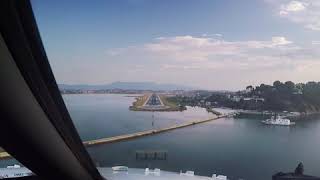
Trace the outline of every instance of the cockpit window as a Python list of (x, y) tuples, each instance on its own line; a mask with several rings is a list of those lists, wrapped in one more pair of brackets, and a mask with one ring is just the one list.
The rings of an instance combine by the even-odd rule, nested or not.
[[(237, 1), (199, 0), (181, 1), (177, 0), (153, 1), (142, 0), (54, 1), (33, 0), (32, 5), (49, 61), (65, 103), (84, 144), (92, 159), (98, 167), (108, 167), (106, 175), (115, 178), (112, 172), (127, 171), (131, 169), (140, 169), (142, 174), (151, 176), (163, 171), (178, 173), (179, 175), (216, 177), (230, 179), (250, 179), (269, 180), (273, 175), (289, 177), (306, 175), (319, 176), (320, 157), (318, 153), (320, 146), (320, 70), (320, 3), (315, 0), (260, 0)], [(2, 167), (13, 163), (9, 161), (0, 161)]]

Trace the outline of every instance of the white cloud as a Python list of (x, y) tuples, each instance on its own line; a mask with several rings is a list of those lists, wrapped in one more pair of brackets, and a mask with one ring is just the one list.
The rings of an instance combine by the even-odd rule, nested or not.
[(315, 44), (320, 43), (316, 41), (302, 47), (282, 36), (278, 36), (272, 37), (268, 40), (229, 41), (225, 40), (206, 37), (180, 36), (175, 37), (168, 37), (156, 38), (151, 42), (127, 48), (122, 48), (121, 55), (115, 56), (110, 56), (111, 59), (120, 63), (121, 61), (144, 64), (144, 69), (139, 70), (139, 74), (150, 74), (150, 77), (162, 79), (165, 77), (170, 81), (183, 81), (191, 83), (195, 81), (199, 80), (199, 84), (206, 84), (206, 80), (212, 73), (216, 73), (228, 74), (228, 77), (220, 77), (226, 81), (233, 81), (232, 77), (241, 83), (243, 76), (253, 81), (258, 75), (260, 81), (273, 80), (281, 78), (299, 81), (312, 80), (316, 80), (320, 75), (318, 69), (320, 69), (320, 47)]
[(277, 45), (275, 46), (280, 45), (287, 45), (292, 43), (293, 42), (289, 41), (284, 37), (277, 36), (279, 37), (272, 37), (272, 39), (273, 45)]
[(287, 12), (296, 12), (305, 10), (308, 4), (303, 2), (297, 1), (292, 1), (287, 4), (282, 6), (282, 11)]
[[(315, 22), (311, 24), (308, 24), (305, 26), (308, 30), (309, 29), (316, 31), (320, 31), (320, 22)], [(319, 19), (320, 21), (320, 18)]]
[(185, 36), (177, 36), (173, 37), (163, 37), (154, 39), (152, 42), (143, 44), (137, 46), (125, 48), (121, 48), (121, 54), (119, 58), (123, 58), (134, 61), (140, 60), (149, 63), (157, 64), (162, 70), (175, 69), (191, 70), (220, 69), (235, 69), (250, 70), (280, 68), (294, 68), (300, 64), (295, 62), (303, 62), (307, 60), (311, 62), (319, 61), (320, 55), (317, 50), (317, 46), (304, 47), (300, 47), (285, 37), (279, 36), (271, 37), (270, 40), (229, 41), (218, 38), (218, 39), (200, 36), (201, 37)]
[(282, 0), (279, 0), (275, 1), (266, 1), (274, 5), (278, 12), (280, 16), (280, 17), (285, 18), (291, 21), (292, 22), (303, 25), (306, 29), (317, 31), (320, 31), (320, 0), (306, 0), (294, 1)]
[(312, 45), (320, 45), (320, 41), (312, 41)]
[(158, 39), (154, 42), (145, 44), (143, 47), (144, 50), (150, 52), (155, 53), (158, 55), (162, 55), (172, 57), (170, 58), (183, 61), (192, 60), (209, 60), (211, 56), (228, 56), (246, 53), (248, 51), (256, 50), (261, 49), (270, 49), (277, 48), (278, 50), (282, 48), (288, 47), (292, 42), (281, 36), (273, 37), (268, 41), (226, 41), (220, 38), (219, 39), (203, 37), (183, 36), (178, 36), (174, 37), (165, 37)]
[(169, 59), (174, 59), (180, 61), (200, 61), (207, 60), (209, 56), (213, 54), (220, 55), (233, 53), (238, 48), (234, 45), (223, 41), (210, 38), (203, 37), (181, 36), (177, 36), (175, 37), (168, 37), (160, 39), (156, 39), (156, 42), (148, 43), (143, 46), (144, 51), (155, 54), (153, 55), (161, 56), (165, 57)]
[(197, 85), (211, 87), (219, 85), (222, 87), (227, 87), (226, 83), (232, 86), (237, 86), (234, 84), (245, 84), (258, 81), (263, 82), (272, 81), (276, 79), (299, 81), (318, 80), (320, 76), (318, 69), (320, 69), (320, 46), (318, 41), (314, 41), (307, 44), (298, 44), (283, 36), (277, 36), (271, 37), (267, 40), (255, 40), (233, 41), (227, 40), (219, 37), (205, 36), (196, 36), (180, 36), (156, 38), (151, 41), (146, 43), (128, 47), (109, 49), (105, 66), (101, 66), (101, 71), (105, 72), (107, 67), (113, 73), (112, 77), (118, 77), (124, 79), (146, 79), (152, 81), (173, 82), (182, 82), (191, 84), (198, 83)]
[(213, 34), (209, 34), (205, 33), (200, 36), (205, 37), (213, 37), (217, 38), (218, 37), (222, 37), (223, 35), (219, 33)]

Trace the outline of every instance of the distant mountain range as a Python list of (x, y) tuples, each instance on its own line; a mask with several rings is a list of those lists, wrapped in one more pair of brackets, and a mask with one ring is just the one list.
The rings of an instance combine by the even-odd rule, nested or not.
[(170, 84), (163, 84), (151, 82), (112, 82), (114, 83), (98, 85), (78, 84), (58, 84), (59, 88), (63, 90), (76, 90), (80, 89), (85, 90), (93, 90), (112, 89), (135, 90), (193, 90), (196, 88), (182, 85)]

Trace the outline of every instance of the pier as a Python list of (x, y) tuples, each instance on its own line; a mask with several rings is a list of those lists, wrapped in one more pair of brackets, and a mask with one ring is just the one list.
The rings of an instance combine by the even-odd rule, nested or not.
[[(178, 125), (174, 125), (166, 128), (157, 129), (153, 129), (134, 133), (105, 138), (98, 139), (94, 140), (90, 140), (82, 143), (87, 147), (96, 145), (113, 143), (137, 138), (147, 136), (154, 135), (182, 128), (199, 124), (204, 123), (222, 118), (227, 117), (234, 115), (234, 113), (229, 113), (231, 114), (217, 116), (209, 119), (192, 121)], [(4, 152), (0, 152), (0, 159), (2, 159), (13, 158), (7, 152), (3, 151)]]
[(153, 129), (139, 132), (130, 134), (121, 135), (112, 137), (86, 141), (84, 143), (85, 146), (91, 146), (95, 145), (112, 143), (126, 140), (133, 139), (145, 136), (153, 135), (166, 132), (169, 131), (195, 125), (198, 124), (207, 122), (219, 119), (225, 117), (230, 116), (230, 114), (227, 115), (219, 116), (212, 118), (204, 120), (198, 120), (185, 123), (179, 125), (175, 125), (165, 128), (157, 129)]

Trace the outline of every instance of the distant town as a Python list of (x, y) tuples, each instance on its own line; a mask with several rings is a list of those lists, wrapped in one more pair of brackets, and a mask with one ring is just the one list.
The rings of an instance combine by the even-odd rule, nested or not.
[[(124, 89), (117, 88), (111, 89), (73, 89), (69, 87), (68, 89), (60, 88), (61, 94), (134, 94), (142, 96), (146, 94), (157, 94), (165, 97), (164, 100), (168, 103), (175, 104), (176, 107), (195, 106), (203, 107), (208, 109), (212, 109), (212, 107), (225, 107), (235, 109), (261, 111), (270, 111), (281, 112), (286, 111), (309, 114), (310, 113), (316, 113), (320, 111), (320, 82), (309, 82), (296, 84), (290, 81), (284, 82), (276, 81), (271, 85), (262, 84), (259, 86), (255, 86), (249, 85), (242, 90), (236, 91), (219, 91), (197, 90), (160, 90)], [(177, 110), (182, 110), (185, 108), (180, 108)]]

